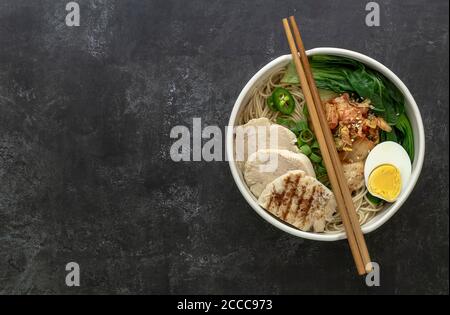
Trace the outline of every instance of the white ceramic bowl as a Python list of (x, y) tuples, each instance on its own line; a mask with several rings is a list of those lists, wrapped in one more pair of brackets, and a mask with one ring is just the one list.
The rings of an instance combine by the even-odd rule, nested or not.
[[(425, 150), (425, 141), (424, 130), (421, 116), (417, 105), (413, 97), (408, 89), (404, 84), (395, 74), (382, 64), (375, 60), (363, 54), (348, 50), (336, 48), (316, 48), (307, 51), (307, 55), (324, 54), (333, 55), (346, 57), (354, 59), (381, 73), (395, 84), (403, 94), (405, 98), (405, 108), (413, 129), (414, 134), (415, 156), (412, 166), (412, 173), (406, 188), (396, 201), (377, 214), (374, 218), (362, 226), (363, 233), (368, 233), (375, 230), (386, 222), (394, 215), (409, 196), (418, 179), (422, 167)], [(233, 159), (234, 141), (233, 128), (228, 128), (226, 139), (226, 151), (232, 174), (237, 185), (241, 193), (253, 209), (268, 222), (280, 229), (286, 232), (296, 236), (308, 239), (322, 241), (334, 241), (347, 238), (345, 233), (328, 234), (302, 231), (291, 226), (278, 219), (270, 214), (264, 209), (258, 205), (257, 200), (249, 190), (243, 178), (241, 171), (237, 168), (236, 163)], [(258, 86), (267, 79), (275, 71), (287, 65), (291, 59), (291, 55), (285, 55), (277, 58), (266, 65), (254, 75), (242, 90), (233, 108), (229, 122), (229, 127), (234, 127), (240, 114), (250, 97), (250, 93), (254, 87)]]

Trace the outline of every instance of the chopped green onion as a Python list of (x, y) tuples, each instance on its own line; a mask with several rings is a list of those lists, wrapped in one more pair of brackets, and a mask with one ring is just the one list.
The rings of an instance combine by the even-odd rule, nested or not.
[(297, 123), (297, 127), (299, 131), (305, 130), (308, 129), (308, 124), (306, 120), (301, 120)]
[(322, 158), (318, 155), (314, 153), (311, 153), (310, 157), (309, 155), (310, 160), (314, 163), (320, 163), (322, 160)]
[(305, 118), (309, 117), (309, 114), (306, 104), (303, 106), (303, 111), (302, 109), (303, 114), (305, 117)]
[(317, 176), (317, 179), (322, 183), (327, 186), (328, 184), (329, 179), (327, 174), (321, 174), (323, 175)]
[(304, 154), (308, 156), (312, 153), (310, 146), (307, 144), (305, 144), (300, 147), (300, 151)]
[(276, 123), (281, 125), (289, 129), (295, 133), (296, 124), (292, 119), (280, 117), (277, 117), (276, 122)]
[(304, 143), (310, 143), (314, 138), (314, 136), (311, 130), (309, 129), (305, 129), (301, 131), (299, 137)]
[(324, 167), (320, 165), (316, 165), (315, 170), (316, 174), (318, 177), (322, 175), (327, 174), (326, 168), (324, 168)]
[(319, 145), (317, 140), (316, 140), (312, 143), (311, 148), (314, 149), (319, 149)]
[(321, 152), (319, 148), (312, 148), (312, 152), (315, 153), (315, 154), (320, 156), (321, 154)]

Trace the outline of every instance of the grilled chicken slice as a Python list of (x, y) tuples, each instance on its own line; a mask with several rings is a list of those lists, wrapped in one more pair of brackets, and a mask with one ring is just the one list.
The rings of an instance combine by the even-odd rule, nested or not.
[(285, 127), (277, 124), (272, 124), (269, 119), (265, 118), (251, 119), (247, 124), (236, 128), (235, 149), (235, 157), (237, 164), (242, 172), (248, 157), (249, 156), (260, 149), (285, 149), (294, 152), (299, 152), (299, 151), (296, 145), (296, 137), (294, 133)]
[(330, 221), (336, 210), (336, 201), (333, 193), (316, 179), (299, 170), (295, 170), (287, 173), (277, 178), (266, 187), (259, 197), (258, 202), (261, 206), (279, 218), (301, 230), (306, 231), (323, 232), (325, 228), (326, 223)]
[(257, 151), (249, 156), (244, 169), (244, 177), (247, 184), (253, 194), (258, 198), (266, 186), (278, 177), (292, 170), (301, 170), (310, 176), (315, 177), (313, 165), (307, 156), (301, 153), (295, 153), (289, 150), (269, 149)]

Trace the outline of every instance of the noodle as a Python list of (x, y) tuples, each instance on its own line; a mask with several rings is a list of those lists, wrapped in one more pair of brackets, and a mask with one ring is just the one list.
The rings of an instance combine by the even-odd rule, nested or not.
[[(385, 207), (381, 204), (377, 206), (372, 204), (367, 197), (367, 191), (364, 187), (354, 193), (352, 197), (358, 217), (361, 226), (363, 225), (371, 220), (380, 211)], [(331, 221), (327, 223), (324, 233), (336, 233), (344, 231), (344, 227), (339, 213), (336, 213)]]
[[(252, 119), (265, 117), (274, 122), (279, 117), (290, 118), (296, 121), (305, 119), (303, 112), (303, 108), (305, 104), (304, 96), (300, 87), (296, 85), (282, 83), (281, 80), (286, 71), (285, 67), (270, 76), (266, 84), (256, 88), (252, 93), (250, 100), (240, 115), (239, 124), (243, 125)], [(295, 99), (296, 105), (294, 112), (290, 116), (285, 116), (277, 112), (272, 111), (266, 104), (267, 99), (276, 87), (282, 87), (288, 90)], [(376, 216), (376, 214), (384, 208), (383, 203), (377, 206), (372, 204), (367, 197), (367, 189), (363, 186), (362, 188), (354, 192), (352, 197), (358, 216), (361, 225), (366, 223)], [(335, 213), (331, 221), (326, 224), (324, 233), (338, 233), (344, 231), (344, 227), (339, 213)]]
[[(265, 117), (276, 123), (277, 117), (291, 118), (295, 121), (305, 119), (302, 110), (305, 102), (301, 87), (289, 84), (281, 83), (281, 79), (285, 73), (286, 69), (281, 70), (276, 72), (270, 76), (266, 84), (254, 90), (250, 100), (244, 110), (241, 114), (239, 122), (242, 125), (246, 123), (251, 119)], [(276, 87), (282, 87), (288, 90), (295, 99), (296, 105), (294, 112), (289, 116), (285, 116), (268, 108), (266, 104), (266, 100), (272, 93)]]

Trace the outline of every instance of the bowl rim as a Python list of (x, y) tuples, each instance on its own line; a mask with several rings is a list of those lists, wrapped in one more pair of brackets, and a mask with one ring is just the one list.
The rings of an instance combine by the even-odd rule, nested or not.
[[(405, 104), (409, 104), (408, 108), (417, 121), (418, 129), (414, 136), (418, 145), (415, 149), (414, 165), (409, 182), (404, 192), (390, 208), (382, 214), (378, 220), (372, 220), (362, 226), (363, 233), (366, 234), (374, 231), (388, 221), (399, 209), (407, 199), (411, 193), (419, 177), (423, 164), (425, 149), (425, 138), (422, 118), (418, 107), (411, 93), (404, 83), (388, 68), (376, 60), (361, 53), (346, 49), (330, 47), (321, 47), (312, 49), (306, 51), (307, 55), (326, 54), (345, 57), (357, 60), (378, 71), (384, 75), (399, 88), (405, 98)], [(279, 229), (292, 235), (307, 239), (321, 241), (334, 241), (346, 239), (345, 232), (329, 234), (302, 231), (278, 220), (256, 203), (240, 176), (236, 164), (233, 160), (234, 137), (233, 130), (237, 116), (245, 98), (253, 86), (262, 77), (276, 67), (291, 60), (291, 55), (282, 55), (269, 62), (263, 67), (249, 80), (240, 93), (233, 107), (229, 121), (226, 136), (226, 153), (231, 172), (235, 182), (239, 190), (250, 206), (266, 221)]]

